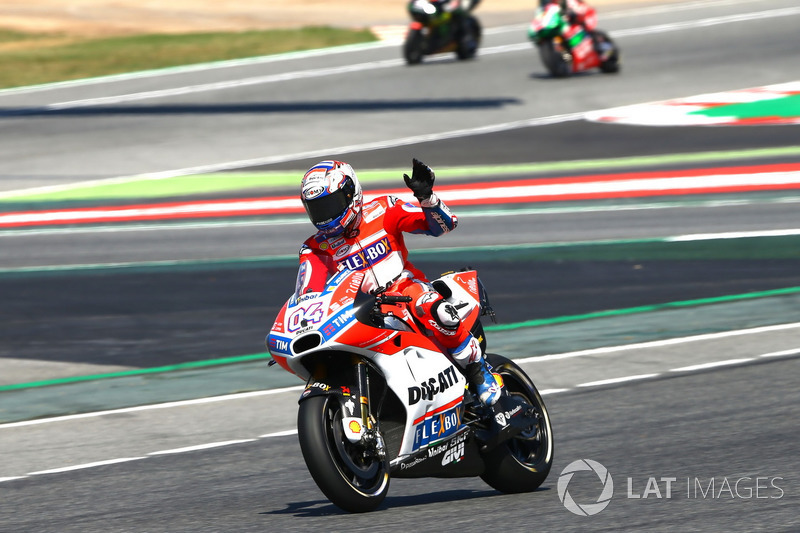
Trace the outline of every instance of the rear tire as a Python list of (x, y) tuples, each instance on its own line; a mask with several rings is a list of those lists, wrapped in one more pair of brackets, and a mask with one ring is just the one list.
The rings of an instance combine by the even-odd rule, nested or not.
[(478, 20), (474, 16), (469, 16), (465, 24), (466, 28), (465, 34), (460, 37), (456, 52), (458, 59), (463, 60), (471, 59), (475, 57), (481, 40), (482, 29)]
[(388, 492), (390, 478), (388, 462), (365, 454), (362, 446), (350, 443), (344, 435), (342, 425), (342, 408), (338, 398), (330, 395), (312, 397), (300, 403), (298, 414), (298, 434), (301, 450), (310, 474), (320, 489), (330, 501), (345, 511), (354, 512), (367, 512), (376, 509), (382, 502)]
[(604, 73), (618, 73), (620, 69), (619, 49), (607, 34), (603, 31), (595, 30), (594, 34), (599, 43), (607, 43), (613, 47), (613, 51), (609, 57), (600, 64), (600, 70)]
[(494, 354), (486, 354), (494, 372), (502, 376), (505, 389), (511, 394), (523, 396), (535, 410), (537, 423), (507, 442), (488, 452), (484, 457), (486, 468), (481, 478), (494, 489), (504, 493), (514, 493), (529, 492), (538, 488), (546, 479), (552, 466), (554, 451), (553, 433), (548, 412), (534, 384), (521, 368), (507, 358)]

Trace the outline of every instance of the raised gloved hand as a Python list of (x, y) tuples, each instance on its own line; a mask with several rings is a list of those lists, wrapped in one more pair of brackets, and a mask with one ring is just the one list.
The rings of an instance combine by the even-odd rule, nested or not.
[(432, 194), (432, 189), (435, 179), (435, 175), (432, 169), (414, 157), (413, 161), (412, 176), (410, 177), (406, 174), (403, 175), (405, 182), (416, 198), (420, 201), (428, 200)]

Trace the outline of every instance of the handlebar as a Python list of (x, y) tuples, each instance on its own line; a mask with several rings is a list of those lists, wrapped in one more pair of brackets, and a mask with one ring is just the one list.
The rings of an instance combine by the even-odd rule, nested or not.
[(409, 296), (402, 296), (382, 295), (377, 298), (377, 303), (382, 304), (407, 303), (410, 303), (413, 299)]

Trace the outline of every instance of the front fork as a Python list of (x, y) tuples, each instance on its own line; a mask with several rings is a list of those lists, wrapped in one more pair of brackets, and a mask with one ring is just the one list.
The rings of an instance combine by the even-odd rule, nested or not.
[(374, 423), (375, 418), (371, 415), (370, 406), (369, 370), (367, 365), (362, 359), (355, 364), (356, 378), (358, 385), (359, 402), (361, 410), (362, 425), (366, 428), (361, 438), (361, 442), (365, 447), (366, 450), (373, 450), (379, 459), (386, 460), (386, 447), (379, 429)]
[(336, 397), (341, 406), (341, 430), (348, 441), (363, 448), (365, 455), (374, 455), (384, 461), (386, 454), (386, 447), (375, 418), (371, 409), (369, 378), (369, 366), (362, 360), (354, 356), (349, 367), (340, 368), (332, 376), (328, 365), (320, 364), (315, 368), (303, 394), (303, 399), (317, 395), (331, 395)]

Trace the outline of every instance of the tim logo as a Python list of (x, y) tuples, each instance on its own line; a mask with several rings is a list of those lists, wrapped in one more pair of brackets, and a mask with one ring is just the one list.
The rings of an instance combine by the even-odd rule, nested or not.
[(271, 334), (268, 337), (268, 347), (270, 352), (275, 353), (292, 354), (289, 350), (289, 339), (281, 338)]
[(355, 253), (345, 258), (341, 262), (350, 270), (357, 271), (362, 270), (381, 261), (392, 252), (388, 237), (384, 237), (378, 241)]

